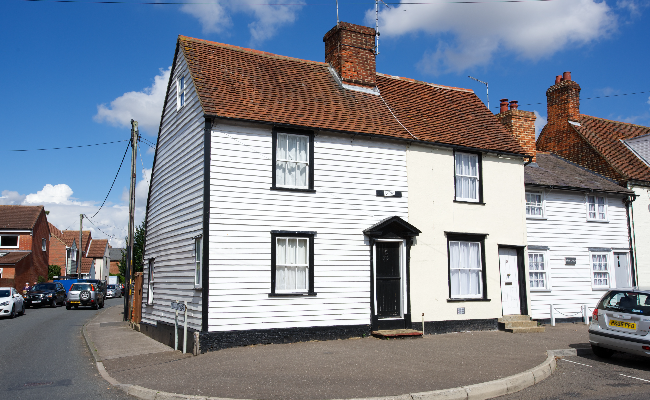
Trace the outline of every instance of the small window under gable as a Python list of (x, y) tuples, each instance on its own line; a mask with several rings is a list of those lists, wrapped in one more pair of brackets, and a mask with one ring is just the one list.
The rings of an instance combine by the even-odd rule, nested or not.
[(183, 75), (179, 76), (176, 81), (177, 87), (177, 110), (179, 110), (185, 105), (186, 99), (186, 77)]

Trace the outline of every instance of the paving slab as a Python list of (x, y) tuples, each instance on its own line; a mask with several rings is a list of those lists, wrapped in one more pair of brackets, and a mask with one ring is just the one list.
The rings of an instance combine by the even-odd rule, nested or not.
[[(520, 386), (524, 379), (511, 378), (547, 361), (547, 349), (588, 348), (587, 326), (583, 324), (559, 324), (555, 327), (548, 327), (544, 333), (520, 335), (498, 331), (468, 332), (425, 336), (417, 340), (367, 338), (286, 344), (260, 345), (226, 349), (194, 357), (181, 354), (125, 326), (100, 324), (122, 319), (119, 310), (109, 310), (93, 321), (98, 325), (86, 327), (94, 343), (104, 341), (98, 352), (103, 358), (103, 366), (111, 377), (122, 383), (165, 392), (187, 395), (239, 399), (328, 399), (379, 398), (418, 393), (418, 398), (432, 398), (427, 392), (478, 385), (490, 381), (508, 378), (503, 387), (507, 393)], [(130, 351), (116, 351), (109, 347), (125, 341), (127, 336), (134, 348)], [(551, 373), (544, 370), (520, 375), (532, 382)], [(448, 399), (463, 393), (450, 389)], [(476, 386), (472, 391), (476, 398), (483, 398)], [(494, 393), (494, 387), (486, 387), (485, 394)]]

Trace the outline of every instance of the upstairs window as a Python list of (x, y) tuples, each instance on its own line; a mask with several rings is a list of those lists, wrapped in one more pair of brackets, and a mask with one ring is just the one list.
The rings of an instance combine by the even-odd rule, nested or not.
[(587, 203), (587, 220), (603, 221), (607, 221), (607, 203), (605, 197), (592, 195), (586, 195)]
[(273, 189), (306, 190), (313, 190), (313, 134), (309, 133), (298, 133), (274, 132), (273, 136), (274, 148), (273, 157), (274, 161), (273, 180)]
[(544, 217), (543, 200), (542, 193), (538, 192), (526, 192), (525, 197), (526, 195), (526, 216), (534, 218), (540, 218)]
[(480, 158), (478, 154), (455, 152), (455, 200), (466, 202), (481, 202), (480, 195), (481, 191), (480, 184)]
[(4, 235), (0, 236), (0, 247), (7, 248), (18, 248), (19, 246), (19, 236), (17, 235)]
[(177, 78), (177, 109), (178, 109), (182, 108), (185, 104), (186, 98), (186, 80), (185, 76), (180, 76), (182, 77)]

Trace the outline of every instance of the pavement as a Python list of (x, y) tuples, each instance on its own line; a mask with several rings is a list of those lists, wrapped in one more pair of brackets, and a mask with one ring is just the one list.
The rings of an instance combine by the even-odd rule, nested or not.
[(587, 326), (583, 324), (559, 324), (555, 327), (547, 326), (545, 333), (515, 334), (498, 331), (467, 332), (425, 336), (417, 339), (378, 339), (373, 337), (354, 339), (251, 346), (227, 349), (194, 356), (176, 351), (132, 329), (122, 319), (122, 307), (107, 308), (84, 326), (83, 333), (101, 375), (111, 384), (138, 398), (147, 399), (354, 399), (419, 400), (442, 399), (485, 399), (513, 393), (542, 381), (554, 372), (557, 358), (576, 355), (576, 350), (589, 348)]

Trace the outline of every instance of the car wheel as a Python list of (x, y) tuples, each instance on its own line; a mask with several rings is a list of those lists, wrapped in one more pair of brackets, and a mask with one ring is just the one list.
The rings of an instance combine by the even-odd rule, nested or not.
[(615, 351), (597, 346), (593, 345), (592, 346), (592, 350), (595, 355), (600, 358), (610, 358), (615, 352)]
[(15, 309), (15, 303), (12, 307), (11, 312), (9, 316), (9, 318), (13, 318), (12, 319), (16, 316)]
[(55, 308), (57, 307), (56, 299), (52, 299), (52, 301), (50, 305), (50, 307)]
[(66, 304), (66, 310), (70, 310), (71, 309), (71, 305), (70, 304)]
[(20, 314), (22, 316), (23, 314), (24, 316), (26, 312), (26, 308), (24, 302), (23, 305), (22, 310)]

